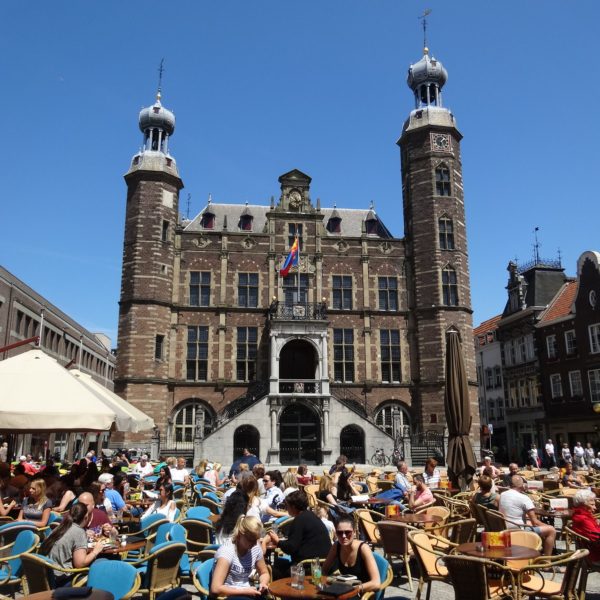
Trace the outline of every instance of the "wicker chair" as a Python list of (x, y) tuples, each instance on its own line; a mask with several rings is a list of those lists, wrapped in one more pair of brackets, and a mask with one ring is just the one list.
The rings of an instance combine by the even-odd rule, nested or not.
[(360, 508), (355, 511), (354, 514), (358, 530), (363, 534), (367, 541), (372, 547), (381, 546), (381, 537), (378, 528), (378, 523), (383, 519), (383, 515), (365, 508)]
[(503, 514), (498, 511), (490, 509), (485, 509), (485, 519), (487, 524), (486, 531), (497, 532), (503, 531), (507, 529), (507, 523)]
[(26, 586), (26, 595), (52, 590), (54, 587), (55, 571), (67, 574), (75, 575), (88, 572), (88, 568), (72, 568), (74, 569), (63, 568), (47, 557), (36, 554), (25, 554), (21, 557), (23, 569), (24, 583), (24, 589)]
[[(565, 535), (565, 539), (568, 540), (567, 547), (568, 549), (570, 545), (570, 542), (574, 542), (576, 549), (584, 549), (589, 550), (593, 543), (591, 539), (578, 533), (569, 526), (564, 526), (563, 532)], [(587, 563), (587, 568), (588, 572), (600, 572), (600, 565), (591, 563), (588, 558)]]
[[(539, 535), (532, 531), (511, 529), (504, 532), (510, 535), (511, 544), (528, 547), (541, 552), (542, 546), (542, 540)], [(521, 559), (519, 560), (507, 560), (505, 564), (507, 568), (516, 571), (532, 563), (530, 559)]]
[(512, 591), (514, 587), (514, 579), (510, 570), (498, 563), (480, 558), (458, 555), (450, 555), (445, 558), (444, 562), (448, 570), (450, 582), (454, 588), (456, 600), (491, 600), (508, 597), (512, 597)]
[(166, 543), (155, 545), (149, 555), (142, 560), (129, 563), (135, 566), (145, 566), (146, 570), (144, 576), (139, 592), (144, 595), (148, 595), (150, 600), (154, 600), (157, 594), (172, 588), (178, 584), (179, 563), (186, 550), (186, 544), (174, 542), (164, 542)]
[(23, 583), (23, 577), (22, 573), (23, 569), (22, 562), (22, 558), (25, 554), (33, 552), (39, 543), (39, 536), (31, 531), (26, 530), (20, 532), (13, 543), (5, 547), (5, 551), (9, 553), (0, 559), (0, 590), (4, 591), (8, 587), (7, 591), (14, 590)]
[(426, 600), (429, 600), (431, 591), (431, 585), (433, 581), (438, 581), (450, 583), (447, 569), (439, 558), (446, 558), (447, 555), (435, 550), (432, 545), (428, 534), (419, 530), (408, 532), (408, 538), (419, 566), (420, 576), (416, 598), (416, 600), (420, 600), (423, 586), (427, 582), (427, 589)]
[(197, 553), (208, 548), (213, 544), (214, 527), (202, 520), (185, 518), (179, 523), (187, 530), (187, 542), (188, 554), (196, 560)]
[(304, 491), (308, 498), (310, 508), (317, 508), (317, 499), (316, 495), (319, 489), (319, 485), (315, 484), (309, 484), (304, 486)]
[(435, 550), (447, 553), (452, 552), (459, 544), (470, 542), (474, 540), (476, 532), (476, 520), (473, 518), (469, 519), (464, 519), (450, 522), (444, 525), (428, 529), (427, 532), (430, 537), (432, 545)]
[(410, 589), (413, 592), (412, 577), (410, 567), (410, 545), (408, 541), (408, 533), (415, 530), (415, 529), (403, 523), (385, 520), (378, 523), (378, 528), (382, 546), (385, 557), (392, 563), (392, 557), (399, 557), (403, 562)]
[[(546, 598), (550, 600), (583, 600), (586, 594), (587, 572), (585, 565), (589, 550), (578, 550), (574, 552), (554, 557), (542, 557), (535, 559), (533, 563), (523, 568), (518, 572), (517, 581), (517, 598)], [(557, 570), (561, 568), (565, 568), (564, 574), (561, 579), (557, 580)]]
[(450, 515), (449, 519), (463, 519), (471, 517), (471, 509), (467, 501), (457, 500), (445, 494), (436, 493), (434, 493), (439, 505), (443, 506), (450, 511)]
[(438, 528), (444, 526), (447, 522), (450, 516), (450, 511), (446, 508), (442, 506), (432, 506), (422, 509), (416, 511), (416, 513), (423, 514), (430, 516), (436, 516), (442, 519), (436, 523), (424, 523), (424, 529), (427, 530), (431, 529), (435, 527)]
[(368, 490), (369, 495), (376, 495), (381, 492), (379, 485), (379, 478), (372, 476), (367, 476), (366, 483)]

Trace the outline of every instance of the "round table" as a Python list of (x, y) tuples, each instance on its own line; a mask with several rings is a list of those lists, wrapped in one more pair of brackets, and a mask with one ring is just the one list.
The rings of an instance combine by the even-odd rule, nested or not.
[(390, 520), (408, 524), (417, 524), (415, 525), (430, 523), (438, 523), (444, 520), (440, 516), (431, 514), (423, 513), (408, 513), (406, 514), (396, 515), (394, 516), (386, 517), (386, 520)]
[(541, 517), (548, 518), (552, 518), (571, 519), (573, 515), (573, 509), (553, 509), (549, 510), (540, 508), (535, 508), (534, 510), (535, 514)]
[(532, 559), (540, 556), (540, 551), (524, 546), (516, 545), (512, 545), (508, 547), (496, 547), (488, 548), (483, 546), (478, 542), (471, 542), (461, 544), (456, 547), (456, 552), (460, 554), (476, 557), (499, 561), (521, 559)]
[[(304, 589), (300, 589), (292, 588), (291, 583), (291, 577), (279, 579), (269, 584), (269, 590), (272, 595), (279, 598), (287, 598), (296, 600), (303, 599), (325, 599), (332, 600), (332, 596), (321, 593), (315, 585), (311, 581), (310, 575), (306, 575), (304, 583)], [(357, 596), (357, 589), (355, 587), (347, 593), (336, 597), (339, 600), (348, 600)], [(325, 580), (324, 576), (322, 579)]]

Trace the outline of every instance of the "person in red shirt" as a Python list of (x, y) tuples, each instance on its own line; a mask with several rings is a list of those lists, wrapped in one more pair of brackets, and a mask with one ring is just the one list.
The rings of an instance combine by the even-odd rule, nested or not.
[(31, 463), (27, 461), (27, 457), (23, 455), (19, 458), (20, 465), (21, 464), (22, 464), (26, 474), (29, 475), (35, 475), (38, 471), (38, 469)]
[(593, 515), (596, 509), (595, 502), (596, 498), (594, 493), (590, 490), (584, 489), (577, 491), (573, 499), (573, 508), (572, 527), (575, 532), (591, 540), (591, 544), (586, 546), (590, 552), (588, 560), (595, 565), (600, 565), (600, 525)]

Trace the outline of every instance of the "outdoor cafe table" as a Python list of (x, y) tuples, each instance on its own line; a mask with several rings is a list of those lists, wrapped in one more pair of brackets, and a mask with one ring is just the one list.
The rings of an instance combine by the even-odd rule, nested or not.
[[(284, 598), (296, 600), (303, 599), (325, 599), (332, 600), (333, 596), (322, 593), (318, 589), (310, 580), (310, 576), (307, 576), (304, 581), (304, 585), (303, 589), (292, 588), (291, 584), (292, 580), (291, 577), (284, 578), (274, 581), (269, 584), (269, 591), (273, 596), (284, 599)], [(357, 596), (358, 590), (354, 588), (345, 594), (335, 597), (339, 600), (348, 600)], [(324, 576), (321, 581), (325, 582), (326, 578)]]
[(476, 557), (483, 558), (496, 561), (532, 559), (540, 556), (540, 551), (524, 546), (516, 545), (512, 545), (508, 547), (495, 547), (489, 548), (484, 546), (478, 542), (469, 542), (458, 545), (455, 549), (456, 553)]
[(443, 520), (440, 516), (431, 514), (423, 513), (406, 513), (408, 514), (403, 514), (386, 517), (386, 520), (390, 520), (413, 525), (422, 525), (428, 523), (437, 523)]

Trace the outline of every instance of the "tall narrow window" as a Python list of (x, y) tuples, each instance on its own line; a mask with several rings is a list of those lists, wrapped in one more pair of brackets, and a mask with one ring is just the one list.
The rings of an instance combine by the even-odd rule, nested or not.
[(590, 399), (592, 403), (600, 402), (600, 369), (595, 369), (588, 372), (590, 391)]
[(352, 276), (338, 276), (334, 275), (332, 278), (333, 306), (334, 309), (339, 309), (352, 310)]
[(379, 308), (381, 310), (395, 311), (398, 310), (397, 277), (378, 277), (378, 284)]
[(594, 324), (589, 326), (590, 348), (591, 353), (600, 353), (600, 324)]
[(299, 241), (299, 247), (300, 251), (303, 251), (303, 225), (300, 223), (289, 223), (288, 226), (288, 248), (289, 250), (292, 246), (296, 237), (298, 237)]
[(577, 354), (577, 340), (575, 330), (569, 330), (564, 333), (566, 352), (569, 357)]
[(236, 376), (238, 381), (254, 381), (256, 374), (257, 338), (257, 327), (237, 327), (237, 351)]
[(206, 381), (208, 374), (208, 326), (188, 326), (186, 373), (186, 379), (194, 381)]
[(449, 169), (445, 166), (441, 166), (435, 169), (436, 194), (439, 196), (451, 196), (450, 173)]
[(349, 329), (333, 329), (333, 336), (334, 366), (334, 379), (338, 382), (354, 382), (354, 353), (353, 330)]
[(401, 366), (400, 337), (399, 330), (389, 329), (382, 329), (380, 332), (380, 343), (381, 361), (382, 381), (386, 383), (401, 382)]
[(211, 272), (204, 272), (192, 271), (190, 274), (190, 288), (189, 292), (190, 298), (190, 306), (210, 306), (210, 294)]
[(583, 392), (581, 373), (579, 370), (569, 372), (569, 377), (571, 396), (574, 398), (582, 396)]
[[(307, 302), (308, 294), (308, 275), (294, 273), (283, 278), (283, 287), (285, 302), (286, 305), (290, 305)], [(300, 276), (300, 285), (298, 289), (298, 276)]]
[(169, 240), (169, 221), (163, 219), (162, 224), (161, 241), (166, 242)]
[(563, 395), (561, 378), (561, 374), (550, 374), (550, 379), (551, 395), (553, 399), (561, 398)]
[(458, 306), (458, 291), (456, 271), (452, 267), (448, 266), (442, 270), (442, 280), (443, 304), (447, 306)]
[(258, 273), (239, 273), (238, 278), (238, 305), (241, 307), (258, 307)]
[(163, 356), (164, 350), (164, 344), (165, 336), (157, 334), (155, 337), (155, 351), (154, 356), (156, 360), (161, 360), (165, 357)]
[(438, 223), (439, 227), (439, 243), (440, 249), (445, 250), (455, 250), (454, 240), (453, 223), (452, 219), (445, 217), (440, 218)]
[(558, 355), (558, 346), (557, 339), (556, 335), (550, 335), (546, 337), (547, 355), (548, 359), (556, 359)]

